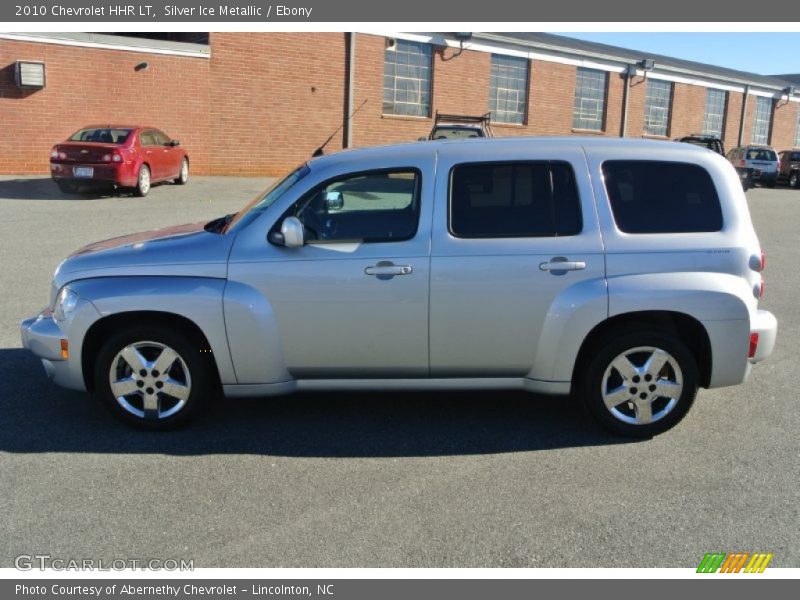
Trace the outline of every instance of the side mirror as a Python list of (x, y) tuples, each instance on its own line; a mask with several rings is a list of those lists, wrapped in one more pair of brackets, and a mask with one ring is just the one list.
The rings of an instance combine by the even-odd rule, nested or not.
[(325, 197), (325, 203), (328, 210), (341, 210), (344, 206), (344, 201), (342, 193), (337, 191), (331, 192), (326, 192)]
[(175, 147), (180, 145), (180, 141), (178, 140), (172, 139), (174, 140), (170, 140), (168, 143), (169, 146)]
[(302, 224), (297, 217), (290, 216), (283, 220), (281, 225), (280, 232), (274, 231), (268, 235), (268, 239), (271, 243), (289, 248), (301, 247), (305, 244), (304, 235), (304, 229)]

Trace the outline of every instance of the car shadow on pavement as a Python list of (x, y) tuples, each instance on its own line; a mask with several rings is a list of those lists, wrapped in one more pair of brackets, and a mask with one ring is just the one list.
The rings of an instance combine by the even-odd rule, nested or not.
[(575, 401), (564, 397), (550, 398), (515, 392), (423, 393), (320, 393), (245, 400), (219, 398), (202, 417), (181, 429), (169, 432), (138, 431), (119, 422), (87, 394), (61, 389), (47, 380), (37, 357), (20, 348), (0, 350), (0, 452), (135, 453), (178, 455), (247, 454), (299, 457), (403, 457), (486, 454), (627, 443), (632, 441), (612, 436), (598, 429)]
[(131, 191), (123, 190), (115, 190), (110, 187), (82, 187), (79, 192), (72, 194), (63, 193), (49, 177), (29, 177), (31, 178), (0, 179), (0, 200), (89, 200), (131, 195)]

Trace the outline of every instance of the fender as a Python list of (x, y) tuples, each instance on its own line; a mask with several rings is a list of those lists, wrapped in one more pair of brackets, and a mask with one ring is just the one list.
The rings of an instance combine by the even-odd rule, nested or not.
[(227, 341), (222, 302), (226, 281), (222, 279), (193, 277), (154, 277), (150, 276), (130, 277), (123, 276), (76, 280), (69, 284), (82, 298), (91, 302), (98, 312), (95, 322), (105, 317), (133, 311), (153, 311), (182, 316), (195, 324), (204, 334), (208, 341), (223, 384), (237, 383)]
[(566, 289), (554, 299), (548, 310), (538, 344), (534, 366), (527, 378), (545, 381), (570, 381), (578, 353), (585, 338), (592, 329), (608, 317), (608, 293), (605, 278), (583, 281)]
[(647, 310), (664, 310), (686, 314), (700, 321), (749, 320), (751, 309), (755, 308), (756, 300), (751, 288), (743, 278), (724, 273), (702, 272), (670, 272), (665, 273), (637, 274), (608, 277), (609, 303), (609, 317), (626, 313)]

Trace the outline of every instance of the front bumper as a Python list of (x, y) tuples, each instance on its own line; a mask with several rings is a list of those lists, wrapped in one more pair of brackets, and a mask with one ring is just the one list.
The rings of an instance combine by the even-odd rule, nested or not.
[(69, 340), (53, 317), (50, 309), (45, 309), (38, 316), (21, 321), (20, 330), (22, 345), (42, 360), (43, 366), (47, 377), (62, 387), (85, 392), (86, 388), (83, 377), (79, 348), (70, 348), (69, 356), (65, 359), (62, 355), (62, 340)]
[(748, 360), (753, 364), (761, 361), (769, 357), (774, 349), (777, 333), (777, 320), (773, 314), (765, 310), (757, 310), (755, 315), (750, 322), (751, 334), (758, 333), (758, 342), (754, 356)]

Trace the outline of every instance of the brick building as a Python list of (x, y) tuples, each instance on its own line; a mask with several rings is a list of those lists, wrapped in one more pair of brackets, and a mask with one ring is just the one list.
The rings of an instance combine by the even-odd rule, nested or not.
[[(188, 148), (194, 173), (232, 175), (277, 174), (308, 158), (332, 133), (328, 150), (414, 140), (430, 131), (434, 113), (481, 114), (491, 110), (495, 135), (603, 135), (670, 139), (691, 133), (717, 133), (729, 149), (741, 143), (765, 143), (780, 149), (800, 146), (800, 98), (790, 81), (542, 33), (472, 34), (461, 40), (453, 34), (397, 34), (389, 37), (360, 33), (61, 34), (0, 34), (0, 173), (47, 173), (50, 147), (83, 125), (97, 123), (151, 124), (164, 129)], [(19, 87), (15, 77), (18, 60), (44, 64), (44, 87)]]

